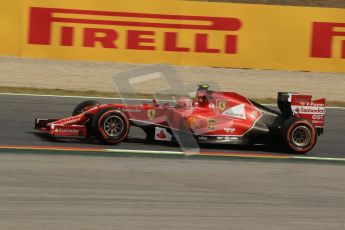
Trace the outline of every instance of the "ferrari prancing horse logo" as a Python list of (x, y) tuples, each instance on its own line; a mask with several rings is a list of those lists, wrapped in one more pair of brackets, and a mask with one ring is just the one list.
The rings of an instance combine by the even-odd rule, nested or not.
[(226, 108), (226, 102), (224, 101), (217, 101), (217, 107), (220, 111), (224, 111)]
[(149, 119), (149, 120), (153, 120), (155, 118), (156, 112), (154, 109), (150, 109), (147, 111), (147, 115)]

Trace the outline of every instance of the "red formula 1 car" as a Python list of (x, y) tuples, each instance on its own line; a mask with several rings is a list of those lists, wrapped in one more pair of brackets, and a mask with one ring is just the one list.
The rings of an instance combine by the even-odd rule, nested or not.
[(159, 104), (154, 100), (152, 104), (101, 104), (95, 101), (86, 101), (79, 104), (75, 109), (72, 117), (61, 119), (35, 119), (35, 128), (56, 137), (83, 137), (94, 136), (99, 142), (109, 144), (116, 144), (126, 139), (131, 126), (136, 126), (141, 128), (145, 131), (147, 139), (158, 141), (174, 141), (185, 140), (191, 137), (197, 143), (228, 144), (253, 145), (257, 144), (270, 145), (281, 145), (291, 152), (298, 153), (304, 153), (310, 151), (316, 143), (318, 135), (323, 133), (325, 107), (325, 99), (311, 101), (312, 96), (293, 93), (278, 93), (278, 105), (280, 112), (275, 111), (233, 92), (218, 92), (209, 90), (207, 84), (199, 85), (195, 100), (188, 98), (179, 98), (173, 106), (167, 103)]

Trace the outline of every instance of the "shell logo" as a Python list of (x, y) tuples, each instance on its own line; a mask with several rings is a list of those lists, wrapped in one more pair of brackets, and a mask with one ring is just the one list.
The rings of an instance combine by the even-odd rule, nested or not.
[(193, 116), (190, 116), (186, 118), (186, 122), (189, 128), (193, 129), (191, 130), (198, 129), (200, 127), (200, 123), (198, 118)]

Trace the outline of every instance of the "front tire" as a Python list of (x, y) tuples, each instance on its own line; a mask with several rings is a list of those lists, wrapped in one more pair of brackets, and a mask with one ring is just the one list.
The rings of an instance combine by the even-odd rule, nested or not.
[(84, 101), (78, 104), (75, 108), (72, 113), (72, 116), (75, 116), (80, 114), (86, 111), (90, 108), (92, 107), (101, 104), (97, 101), (91, 100), (87, 100), (89, 101)]
[(311, 150), (315, 145), (317, 141), (317, 137), (316, 130), (312, 123), (305, 119), (301, 118), (290, 118), (285, 124), (283, 130), (283, 141), (285, 145), (288, 150), (293, 153), (303, 154)]
[(92, 129), (93, 133), (98, 141), (105, 144), (116, 144), (124, 140), (128, 135), (130, 127), (128, 119), (125, 114), (121, 111), (113, 108), (107, 108), (100, 111), (96, 114), (92, 120)]

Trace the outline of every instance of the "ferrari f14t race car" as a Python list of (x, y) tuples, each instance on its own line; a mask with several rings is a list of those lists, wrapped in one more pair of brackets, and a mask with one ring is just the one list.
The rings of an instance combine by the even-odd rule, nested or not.
[(278, 93), (278, 105), (280, 112), (273, 110), (233, 92), (223, 92), (211, 91), (206, 83), (197, 88), (195, 99), (181, 97), (172, 104), (166, 103), (159, 103), (154, 99), (152, 103), (132, 104), (113, 103), (109, 104), (102, 104), (96, 101), (85, 101), (76, 106), (71, 117), (60, 119), (35, 119), (35, 129), (45, 132), (54, 137), (95, 137), (100, 143), (109, 144), (116, 144), (123, 141), (127, 138), (131, 126), (138, 126), (146, 132), (146, 139), (157, 142), (161, 141), (172, 142), (177, 141), (188, 135), (193, 137), (197, 143), (217, 144), (262, 145), (279, 145), (294, 153), (305, 153), (311, 150), (317, 142), (317, 137), (323, 133), (325, 108), (325, 99), (311, 100), (313, 96), (282, 92)]

